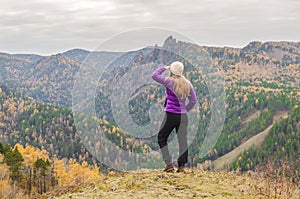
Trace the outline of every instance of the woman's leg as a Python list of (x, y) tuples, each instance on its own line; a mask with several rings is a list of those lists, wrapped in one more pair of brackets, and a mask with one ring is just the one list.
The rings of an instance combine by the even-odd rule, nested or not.
[(166, 113), (165, 117), (162, 123), (160, 130), (158, 134), (158, 142), (160, 149), (162, 153), (163, 161), (164, 161), (166, 165), (168, 165), (172, 163), (172, 158), (169, 152), (168, 145), (167, 141), (169, 136), (173, 130), (176, 126), (176, 122), (174, 122), (174, 115), (169, 113)]
[(187, 133), (188, 119), (186, 114), (182, 114), (181, 116), (180, 125), (176, 127), (176, 131), (179, 144), (179, 154), (178, 163), (179, 167), (180, 165), (184, 166), (187, 162), (188, 158), (188, 148), (187, 137)]

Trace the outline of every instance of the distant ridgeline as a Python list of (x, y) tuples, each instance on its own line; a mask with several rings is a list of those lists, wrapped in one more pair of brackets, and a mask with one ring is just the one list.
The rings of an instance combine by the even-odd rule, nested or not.
[[(130, 67), (130, 62), (143, 63), (149, 63), (154, 62), (164, 64), (169, 63), (173, 60), (180, 57), (169, 53), (171, 52), (161, 51), (151, 48), (147, 48), (136, 51), (126, 53), (114, 52), (92, 52), (76, 49), (50, 56), (45, 56), (26, 54), (12, 54), (0, 53), (0, 83), (11, 88), (15, 88), (40, 102), (67, 107), (71, 107), (71, 93), (76, 73), (82, 64), (92, 67), (95, 71), (109, 66), (116, 68), (115, 72), (120, 72), (118, 66), (127, 65)], [(242, 49), (225, 47), (208, 47), (177, 41), (172, 36), (166, 39), (162, 49), (167, 49), (180, 55), (185, 54), (197, 55), (198, 52), (207, 51), (216, 67), (221, 69), (228, 85), (234, 84), (267, 88), (279, 88), (292, 89), (299, 86), (299, 78), (296, 72), (299, 70), (300, 56), (300, 42), (296, 43), (290, 42), (252, 42)], [(89, 59), (85, 59), (88, 55)]]
[[(3, 143), (7, 142), (12, 146), (18, 143), (24, 146), (30, 145), (40, 149), (47, 149), (50, 157), (67, 158), (73, 158), (80, 162), (86, 161), (90, 164), (98, 163), (86, 149), (76, 130), (73, 115), (70, 109), (72, 97), (71, 93), (75, 77), (82, 63), (87, 64), (96, 70), (100, 67), (107, 67), (110, 62), (117, 58), (117, 62), (106, 73), (106, 78), (98, 80), (103, 89), (97, 90), (95, 105), (98, 118), (90, 118), (90, 122), (98, 122), (101, 127), (112, 142), (126, 150), (141, 152), (158, 149), (155, 135), (141, 143), (136, 139), (120, 129), (114, 120), (111, 108), (111, 82), (115, 82), (130, 69), (138, 65), (152, 63), (164, 65), (178, 59), (184, 62), (186, 66), (186, 76), (190, 79), (198, 95), (200, 108), (191, 110), (200, 115), (199, 127), (196, 136), (190, 148), (189, 161), (189, 166), (195, 166), (206, 161), (215, 160), (219, 157), (228, 153), (252, 137), (268, 128), (273, 122), (274, 116), (284, 112), (289, 112), (289, 118), (274, 125), (260, 150), (252, 149), (241, 156), (238, 161), (233, 164), (232, 168), (244, 171), (250, 169), (254, 170), (265, 164), (270, 159), (274, 160), (278, 158), (285, 160), (299, 170), (295, 165), (299, 163), (299, 133), (299, 123), (295, 115), (298, 109), (295, 107), (299, 101), (300, 91), (299, 87), (300, 61), (300, 43), (284, 42), (253, 42), (241, 49), (225, 47), (209, 47), (178, 41), (172, 37), (168, 37), (163, 45), (163, 49), (172, 49), (173, 53), (167, 52), (158, 47), (141, 49), (138, 53), (91, 52), (95, 59), (90, 59), (88, 63), (84, 62), (85, 58), (90, 52), (78, 49), (51, 56), (0, 54), (0, 81), (1, 85), (0, 100), (0, 137)], [(201, 61), (196, 56), (203, 51), (207, 52), (212, 62), (211, 67), (218, 68), (225, 82), (224, 87), (226, 94), (226, 106), (221, 108), (226, 109), (226, 117), (222, 133), (213, 149), (205, 157), (200, 157), (200, 149), (208, 129), (211, 117), (211, 100), (205, 80), (205, 75), (201, 69)], [(155, 102), (164, 103), (164, 88), (151, 86), (131, 98), (129, 105), (130, 114), (134, 121), (140, 125), (147, 124), (150, 120), (148, 113), (150, 106)], [(198, 63), (197, 70), (181, 55), (189, 55), (194, 63)], [(128, 53), (134, 54), (133, 59), (128, 59)], [(286, 138), (275, 141), (281, 136)], [(125, 68), (122, 62), (127, 63)]]

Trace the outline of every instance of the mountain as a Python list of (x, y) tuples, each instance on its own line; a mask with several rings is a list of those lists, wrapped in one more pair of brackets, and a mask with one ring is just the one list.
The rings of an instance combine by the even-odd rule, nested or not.
[(63, 53), (62, 54), (62, 55), (71, 59), (77, 62), (82, 63), (84, 60), (91, 52), (86, 50), (80, 49), (74, 49), (67, 51)]
[(4, 83), (10, 87), (13, 88), (19, 87), (19, 79), (27, 73), (33, 65), (33, 61), (26, 59), (20, 58), (16, 58), (12, 55), (1, 53), (0, 56), (0, 79), (1, 83)]
[[(86, 149), (87, 144), (85, 143), (86, 139), (98, 141), (100, 137), (98, 134), (83, 135), (80, 131), (79, 127), (83, 125), (88, 126), (95, 123), (105, 132), (105, 136), (109, 137), (111, 141), (125, 149), (140, 153), (149, 148), (146, 142), (141, 143), (134, 138), (129, 139), (127, 134), (114, 126), (105, 121), (90, 117), (83, 117), (82, 122), (77, 116), (76, 118), (77, 126), (75, 125), (73, 112), (69, 109), (57, 106), (39, 103), (31, 98), (25, 97), (21, 94), (13, 91), (5, 86), (0, 86), (0, 137), (1, 143), (8, 143), (12, 146), (18, 143), (25, 147), (28, 145), (41, 149), (47, 149), (51, 158), (56, 157), (61, 159), (64, 158), (71, 158), (80, 162), (87, 161), (89, 164), (96, 163), (104, 170), (106, 166), (96, 160), (96, 156)], [(116, 157), (115, 161), (119, 161)]]
[[(55, 185), (50, 178), (57, 167), (52, 161), (59, 157), (59, 165), (64, 168), (57, 178), (63, 187), (64, 181), (71, 183), (67, 190), (63, 188), (44, 194), (50, 197), (58, 196), (62, 198), (77, 197), (105, 197), (110, 198), (116, 196), (132, 197), (133, 192), (155, 197), (162, 196), (167, 192), (168, 196), (211, 197), (278, 197), (297, 198), (299, 191), (296, 185), (299, 181), (300, 136), (299, 132), (300, 70), (300, 42), (251, 42), (243, 48), (217, 47), (210, 47), (179, 41), (171, 36), (167, 38), (162, 46), (146, 47), (136, 51), (126, 52), (93, 52), (77, 49), (49, 56), (0, 53), (0, 138), (2, 143), (8, 143), (12, 146), (18, 145), (27, 162), (29, 157), (24, 148), (32, 146), (41, 154), (49, 154), (51, 168), (47, 170), (49, 176), (39, 174)], [(198, 106), (190, 111), (189, 144), (189, 158), (187, 167), (198, 168), (183, 174), (165, 174), (155, 170), (138, 170), (142, 168), (163, 168), (157, 145), (157, 133), (162, 117), (155, 117), (162, 111), (162, 107), (156, 109), (156, 105), (163, 105), (165, 98), (164, 88), (150, 81), (149, 76), (156, 67), (169, 64), (177, 59), (185, 63), (185, 75), (192, 83), (197, 94)], [(90, 178), (98, 182), (77, 186), (89, 176), (93, 176), (92, 168), (95, 163), (99, 165), (103, 172), (115, 169), (119, 165), (126, 170), (138, 169), (130, 172), (108, 172), (108, 176), (99, 176)], [(215, 163), (224, 161), (224, 157), (231, 157), (230, 164), (224, 167), (232, 172), (211, 172), (198, 170), (215, 170)], [(5, 181), (2, 185), (9, 186), (9, 179), (15, 172), (6, 170), (12, 166), (6, 158), (7, 165), (1, 164)], [(30, 184), (32, 178), (27, 166), (23, 171), (25, 177), (19, 185), (23, 188)], [(76, 101), (74, 110), (70, 110), (72, 99), (78, 92), (82, 92), (82, 101)], [(46, 160), (38, 159), (35, 154), (36, 169), (49, 166)], [(77, 77), (82, 77), (89, 84), (76, 84)], [(154, 158), (149, 162), (146, 155), (154, 151)], [(205, 178), (205, 184), (192, 184), (193, 180), (198, 182)], [(234, 174), (234, 172), (247, 172), (248, 176)], [(65, 176), (72, 170), (72, 181)], [(82, 177), (80, 171), (86, 171), (88, 176)], [(84, 86), (78, 90), (73, 90), (74, 86)], [(177, 139), (174, 132), (169, 140)], [(9, 147), (0, 147), (1, 153)], [(11, 154), (19, 154), (15, 148)], [(158, 126), (147, 126), (152, 122)], [(73, 162), (81, 162), (82, 167)], [(171, 152), (177, 151), (175, 146)], [(1, 162), (5, 158), (0, 155)]]
[(18, 59), (22, 59), (34, 62), (36, 62), (43, 58), (43, 56), (34, 54), (15, 54), (11, 55), (13, 58)]
[[(197, 124), (191, 127), (196, 133), (191, 145), (189, 165), (203, 164), (207, 161), (212, 161), (226, 154), (269, 127), (272, 123), (275, 115), (281, 112), (288, 112), (296, 105), (300, 98), (299, 84), (300, 80), (299, 42), (252, 42), (243, 48), (217, 47), (206, 47), (186, 42), (178, 41), (172, 37), (168, 37), (162, 46), (146, 47), (138, 51), (126, 52), (91, 52), (84, 50), (76, 49), (50, 56), (0, 54), (0, 79), (2, 84), (17, 91), (24, 96), (28, 96), (39, 102), (40, 110), (46, 113), (41, 117), (48, 117), (47, 106), (56, 105), (67, 108), (71, 108), (72, 91), (75, 78), (79, 70), (83, 74), (90, 74), (99, 81), (89, 80), (95, 90), (84, 87), (85, 97), (96, 96), (96, 100), (91, 103), (95, 107), (97, 119), (105, 119), (109, 128), (118, 127), (118, 123), (112, 110), (114, 92), (121, 89), (122, 85), (117, 84), (128, 72), (143, 66), (145, 71), (150, 71), (151, 67), (170, 64), (173, 60), (180, 60), (185, 63), (187, 76), (193, 84), (199, 99), (199, 107), (191, 112), (200, 118)], [(123, 135), (129, 139), (134, 140), (134, 136), (130, 136), (131, 131), (136, 131), (136, 126), (131, 124), (131, 120), (141, 126), (148, 124), (151, 116), (149, 111), (154, 103), (163, 104), (164, 100), (164, 89), (152, 84), (148, 87), (143, 85), (131, 94), (128, 102), (129, 116), (117, 110), (118, 115), (125, 118), (126, 130)], [(157, 150), (155, 129), (149, 129), (151, 136), (147, 139), (141, 141), (153, 150)], [(110, 139), (120, 146), (124, 146), (116, 132), (110, 134)], [(218, 132), (218, 140), (209, 140), (206, 136), (208, 131), (212, 131)], [(51, 117), (62, 112), (67, 112), (66, 118), (72, 117), (70, 109), (58, 109)], [(9, 142), (19, 142), (24, 136), (11, 137)], [(63, 155), (69, 155), (73, 149), (64, 149)], [(33, 126), (35, 132), (40, 130), (35, 128), (34, 121), (27, 126)], [(68, 134), (69, 130), (63, 127), (62, 134)], [(45, 124), (51, 126), (51, 120), (46, 119)], [(125, 100), (127, 96), (123, 95), (120, 99)], [(67, 140), (74, 139), (70, 134)], [(126, 82), (129, 83), (134, 79), (130, 78)], [(221, 113), (225, 114), (221, 117), (216, 117)], [(95, 140), (92, 136), (86, 140)], [(159, 123), (160, 117), (154, 122)], [(12, 136), (11, 128), (8, 134)], [(54, 141), (49, 139), (48, 144)], [(38, 142), (31, 145), (37, 146)], [(64, 146), (58, 145), (57, 149)], [(56, 131), (51, 131), (50, 135)], [(214, 148), (210, 149), (211, 144)], [(83, 101), (83, 105), (87, 102)]]
[(74, 79), (76, 75), (87, 55), (92, 62), (84, 62), (84, 64), (96, 71), (106, 67), (110, 62), (121, 55), (123, 53), (107, 52), (92, 52), (76, 49), (63, 53), (50, 56), (44, 56), (25, 54), (13, 54), (13, 55), (2, 53), (0, 55), (0, 83), (10, 88), (13, 88), (37, 100), (37, 101), (49, 104), (59, 105), (65, 107), (71, 107), (71, 94), (74, 83)]
[[(260, 54), (256, 54), (256, 50), (252, 52), (246, 49), (203, 47), (180, 41), (170, 37), (161, 48), (155, 47), (152, 52), (135, 56), (133, 60), (127, 68), (117, 68), (109, 74), (110, 79), (99, 83), (103, 87), (98, 90), (96, 101), (96, 110), (99, 118), (105, 117), (111, 124), (118, 125), (111, 107), (114, 103), (111, 94), (125, 85), (118, 85), (114, 82), (121, 81), (123, 76), (140, 66), (149, 67), (153, 65), (167, 65), (173, 61), (178, 59), (185, 63), (186, 76), (190, 79), (198, 95), (199, 103), (199, 108), (191, 110), (194, 114), (201, 115), (198, 126), (194, 123), (190, 130), (197, 132), (190, 146), (190, 154), (189, 165), (203, 167), (207, 169), (214, 169), (211, 162), (241, 146), (242, 144), (270, 128), (278, 122), (275, 118), (279, 115), (291, 111), (299, 102), (300, 97), (299, 82), (299, 71), (300, 63), (289, 62), (285, 60), (272, 58), (266, 55), (272, 51), (261, 49)], [(164, 88), (155, 86), (149, 87), (133, 94), (128, 102), (129, 115), (123, 115), (122, 125), (126, 128), (126, 132), (136, 132), (136, 126), (131, 124), (131, 120), (142, 126), (147, 124), (150, 120), (149, 111), (154, 102), (158, 102), (162, 105), (164, 101)], [(218, 69), (224, 79), (225, 103), (219, 100), (219, 96), (222, 91), (212, 92), (213, 88), (220, 89), (216, 86), (220, 82), (217, 75), (209, 80), (209, 75), (215, 75), (215, 70), (208, 71), (213, 68)], [(215, 142), (208, 142), (207, 135), (213, 121), (214, 129), (222, 128), (218, 138)], [(221, 117), (213, 112), (221, 113), (225, 110), (226, 114), (223, 126)], [(266, 159), (253, 167), (248, 167), (254, 170), (258, 169), (261, 165), (266, 164)], [(294, 153), (296, 159), (299, 155), (297, 148), (287, 153)], [(209, 55), (212, 61), (203, 60), (201, 53), (205, 55), (204, 59)], [(285, 42), (275, 43), (271, 42), (274, 47)], [(155, 135), (147, 140), (155, 142)], [(284, 147), (287, 142), (282, 142), (278, 147)], [(294, 158), (291, 165), (298, 164)], [(265, 136), (259, 143), (264, 143)], [(118, 115), (125, 114), (119, 110)], [(125, 94), (121, 99), (126, 100)], [(153, 122), (159, 123), (159, 119)], [(293, 55), (297, 56), (296, 50)], [(188, 56), (189, 60), (184, 58)], [(215, 106), (215, 110), (211, 109)]]
[[(120, 52), (92, 52), (80, 49), (75, 49), (55, 55), (49, 56), (43, 56), (27, 54), (12, 54), (0, 53), (0, 83), (12, 88), (19, 90), (41, 102), (58, 105), (66, 107), (71, 107), (71, 92), (73, 88), (75, 75), (82, 64), (92, 67), (94, 71), (101, 70), (110, 65), (110, 69), (122, 65), (126, 66), (140, 54), (147, 54), (155, 51), (155, 47), (149, 47), (138, 51), (128, 52), (124, 53)], [(295, 87), (299, 82), (299, 78), (297, 74), (299, 70), (296, 65), (300, 62), (300, 46), (299, 42), (251, 42), (243, 48), (211, 47), (200, 46), (183, 42), (179, 42), (192, 48), (196, 51), (207, 51), (210, 57), (217, 67), (224, 72), (225, 79), (229, 82), (234, 82), (237, 80), (241, 82), (266, 87), (286, 87), (290, 86)], [(182, 47), (174, 42), (176, 39), (169, 37), (165, 42), (162, 49), (173, 49), (169, 52), (176, 52)], [(165, 59), (170, 56), (165, 52), (160, 59)], [(173, 59), (169, 58), (168, 63)]]
[(263, 43), (259, 42), (252, 42), (242, 49), (243, 51), (256, 54), (265, 56), (273, 59), (291, 64), (292, 63), (298, 63), (300, 60), (300, 42), (267, 42)]
[(73, 78), (76, 72), (80, 69), (80, 65), (81, 64), (59, 54), (40, 59), (39, 61), (35, 63), (34, 67), (32, 67), (30, 71), (20, 78), (22, 88), (24, 93), (29, 93), (29, 96), (41, 102), (49, 104), (59, 104), (63, 106), (67, 104), (71, 103), (71, 93), (67, 91), (69, 91), (73, 84)]
[[(24, 145), (22, 146), (29, 145), (42, 149), (48, 149), (51, 155), (56, 155), (61, 158), (64, 157), (71, 157), (79, 160), (79, 155), (86, 151), (82, 145), (82, 143), (76, 134), (72, 122), (73, 124), (72, 114), (70, 110), (65, 109), (49, 105), (40, 104), (29, 98), (24, 97), (20, 94), (16, 93), (4, 86), (1, 86), (0, 93), (0, 100), (1, 128), (0, 130), (2, 143), (8, 142), (13, 146), (17, 143)], [(69, 146), (64, 145), (64, 141), (70, 142)], [(91, 158), (90, 154), (85, 158)]]

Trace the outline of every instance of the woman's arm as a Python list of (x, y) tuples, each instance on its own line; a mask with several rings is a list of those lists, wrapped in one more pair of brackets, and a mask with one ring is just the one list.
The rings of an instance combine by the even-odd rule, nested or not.
[(197, 99), (195, 92), (192, 86), (191, 85), (190, 92), (190, 96), (188, 97), (189, 101), (187, 105), (186, 106), (187, 111), (191, 110), (196, 103)]
[(162, 73), (167, 69), (164, 67), (160, 67), (158, 68), (153, 72), (152, 76), (153, 80), (154, 80), (159, 83), (162, 84), (167, 87), (169, 85), (170, 81), (170, 79), (163, 76)]

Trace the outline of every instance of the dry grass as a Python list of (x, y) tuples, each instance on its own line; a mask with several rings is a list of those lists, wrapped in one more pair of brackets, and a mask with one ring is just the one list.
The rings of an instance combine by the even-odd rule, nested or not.
[[(48, 198), (57, 198), (61, 199), (74, 198), (78, 199), (81, 198), (132, 198), (209, 198), (269, 198), (270, 196), (266, 191), (267, 179), (260, 178), (254, 175), (237, 175), (233, 173), (225, 172), (214, 172), (194, 170), (189, 170), (185, 173), (165, 173), (159, 170), (140, 170), (126, 173), (109, 175), (103, 179), (89, 185), (82, 186), (77, 189), (63, 195), (54, 197), (49, 195), (44, 196)], [(299, 187), (294, 187), (293, 185), (289, 185), (289, 198), (298, 198), (300, 191)], [(286, 198), (286, 196), (277, 194), (277, 198)]]

